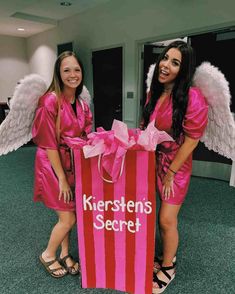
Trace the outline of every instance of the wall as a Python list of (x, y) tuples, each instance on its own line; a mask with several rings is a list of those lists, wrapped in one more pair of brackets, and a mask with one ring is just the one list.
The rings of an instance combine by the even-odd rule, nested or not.
[(49, 84), (52, 78), (53, 70), (54, 63), (57, 57), (57, 44), (60, 43), (57, 34), (57, 30), (51, 30), (44, 33), (42, 33), (28, 39), (27, 38), (27, 43), (28, 61), (31, 74), (32, 73), (37, 73), (41, 75), (45, 80)]
[(0, 76), (0, 102), (7, 102), (7, 97), (12, 96), (16, 85), (19, 80), (29, 73), (29, 66), (27, 57), (26, 46), (26, 40), (22, 38), (4, 36), (0, 34), (0, 67), (1, 71)]
[[(208, 31), (230, 26), (235, 25), (234, 16), (235, 4), (234, 0), (210, 0), (206, 1), (202, 0), (144, 0), (111, 0), (111, 1), (66, 20), (60, 22), (57, 28), (32, 37), (27, 40), (27, 44), (30, 69), (43, 75), (48, 79), (52, 69), (52, 65), (56, 57), (56, 45), (60, 43), (65, 43), (70, 41), (74, 41), (74, 46), (84, 63), (87, 74), (86, 77), (86, 84), (91, 91), (92, 89), (92, 73), (91, 54), (92, 50), (112, 47), (120, 44), (124, 46), (124, 92), (123, 90), (124, 119), (130, 127), (135, 127), (138, 123), (138, 109), (139, 105), (138, 90), (138, 73), (139, 59), (138, 55), (139, 45), (146, 41), (170, 39), (195, 33)], [(134, 99), (126, 99), (126, 93), (129, 91), (134, 92)]]

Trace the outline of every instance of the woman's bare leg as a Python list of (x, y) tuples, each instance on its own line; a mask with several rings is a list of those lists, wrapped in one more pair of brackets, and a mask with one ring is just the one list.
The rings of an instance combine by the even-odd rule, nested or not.
[[(70, 234), (70, 232), (68, 232), (65, 237), (61, 244), (61, 250), (60, 257), (61, 259), (68, 255), (69, 253)], [(74, 264), (75, 261), (73, 259), (69, 258), (67, 258), (66, 261), (66, 263), (68, 267), (72, 267), (72, 271), (74, 272), (78, 272), (77, 271), (79, 267), (79, 263), (77, 262)]]
[[(162, 201), (161, 206), (159, 213), (159, 219), (161, 235), (162, 240), (163, 244), (163, 257), (162, 266), (164, 267), (168, 267), (173, 265), (172, 261), (177, 252), (179, 240), (178, 227), (177, 229), (178, 221), (178, 214), (180, 210), (181, 206), (182, 205), (173, 205), (163, 202)], [(166, 276), (165, 276), (163, 272), (160, 271), (156, 274), (159, 279), (167, 282), (168, 280)], [(168, 272), (171, 276), (174, 272), (174, 269), (168, 271)]]
[[(57, 214), (59, 219), (57, 223), (52, 230), (48, 244), (46, 249), (45, 250), (42, 254), (42, 258), (47, 262), (52, 260), (56, 258), (56, 253), (58, 248), (62, 243), (62, 242), (68, 234), (71, 229), (75, 223), (76, 221), (75, 213), (74, 212), (66, 211), (56, 211)], [(60, 268), (60, 263), (56, 262), (50, 266), (50, 269)], [(60, 275), (64, 273), (64, 270), (59, 270), (54, 273)]]

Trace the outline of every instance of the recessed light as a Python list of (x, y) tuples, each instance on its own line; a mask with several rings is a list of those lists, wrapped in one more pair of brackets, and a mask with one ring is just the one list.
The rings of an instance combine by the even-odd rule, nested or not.
[(23, 28), (17, 28), (18, 31), (25, 31), (25, 29)]
[(71, 6), (72, 4), (72, 3), (68, 1), (63, 1), (65, 2), (60, 2), (60, 5), (63, 6)]

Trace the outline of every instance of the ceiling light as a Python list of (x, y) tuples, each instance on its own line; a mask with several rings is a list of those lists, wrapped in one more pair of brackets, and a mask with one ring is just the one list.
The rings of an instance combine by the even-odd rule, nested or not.
[(60, 2), (60, 5), (63, 6), (71, 6), (72, 4), (72, 3), (68, 1), (63, 1), (65, 2)]
[(25, 31), (25, 29), (23, 28), (17, 28), (18, 31)]

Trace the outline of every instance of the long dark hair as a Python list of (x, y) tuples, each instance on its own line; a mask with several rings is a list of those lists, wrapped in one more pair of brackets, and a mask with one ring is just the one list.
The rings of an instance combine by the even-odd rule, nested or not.
[(61, 64), (64, 58), (71, 56), (75, 57), (75, 58), (80, 66), (82, 73), (82, 79), (80, 84), (76, 89), (75, 94), (75, 98), (77, 98), (81, 93), (83, 88), (84, 74), (84, 69), (81, 60), (77, 57), (75, 53), (71, 51), (65, 51), (59, 55), (55, 63), (54, 68), (53, 78), (51, 83), (49, 87), (46, 92), (46, 93), (54, 91), (55, 92), (57, 97), (61, 97), (61, 94), (63, 90), (64, 85), (61, 78), (60, 71)]
[(159, 71), (159, 63), (164, 57), (168, 50), (172, 48), (177, 48), (181, 52), (182, 58), (179, 72), (174, 83), (171, 96), (173, 101), (172, 124), (172, 135), (174, 139), (178, 139), (183, 130), (182, 124), (186, 112), (188, 101), (188, 93), (192, 82), (192, 78), (195, 70), (195, 58), (193, 50), (191, 46), (186, 43), (182, 41), (174, 41), (167, 46), (160, 55), (156, 63), (150, 88), (150, 99), (147, 105), (145, 106), (143, 111), (144, 127), (148, 125), (150, 117), (154, 110), (157, 102), (163, 91), (165, 85), (158, 81)]

